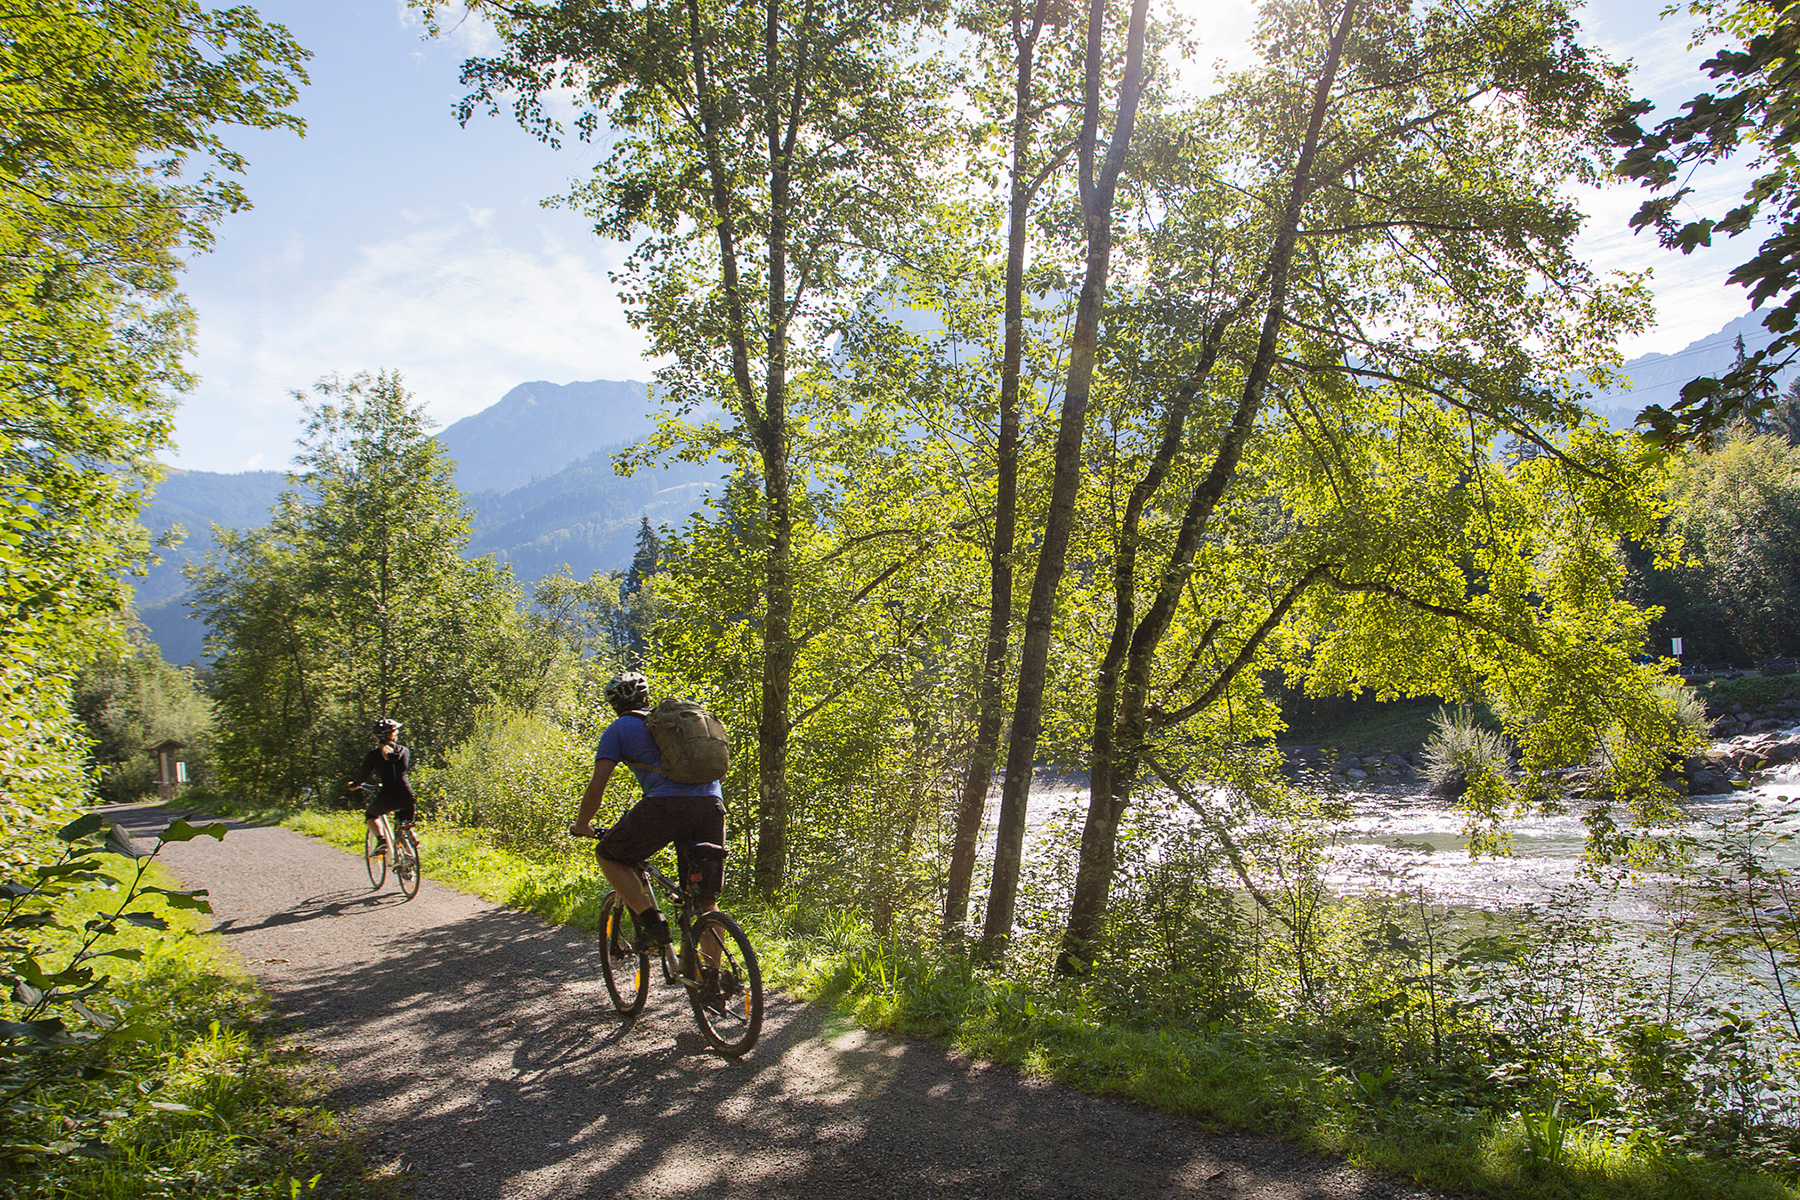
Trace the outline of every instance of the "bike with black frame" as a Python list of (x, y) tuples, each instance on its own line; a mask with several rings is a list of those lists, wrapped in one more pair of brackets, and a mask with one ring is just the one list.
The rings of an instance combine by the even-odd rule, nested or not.
[[(617, 893), (610, 890), (602, 900), (598, 925), (603, 979), (616, 1010), (628, 1016), (642, 1011), (649, 992), (652, 954), (658, 959), (665, 983), (683, 985), (702, 1036), (713, 1048), (733, 1058), (746, 1054), (756, 1043), (763, 1017), (762, 983), (756, 953), (736, 919), (721, 910), (701, 910), (699, 897), (703, 889), (716, 894), (723, 879), (725, 848), (709, 842), (676, 843), (677, 876), (673, 879), (646, 861), (636, 864), (640, 879), (662, 913), (676, 912), (680, 937), (679, 954), (666, 945), (638, 950), (635, 944), (636, 920)], [(607, 831), (600, 828), (593, 836), (602, 838)]]
[[(407, 901), (416, 896), (420, 886), (421, 876), (419, 849), (412, 822), (394, 822), (388, 812), (375, 817), (376, 831), (365, 834), (365, 863), (372, 889), (380, 889), (391, 864), (398, 885)], [(380, 784), (371, 778), (357, 787), (367, 803), (372, 804), (379, 795)], [(383, 846), (390, 848), (385, 855), (382, 851)]]

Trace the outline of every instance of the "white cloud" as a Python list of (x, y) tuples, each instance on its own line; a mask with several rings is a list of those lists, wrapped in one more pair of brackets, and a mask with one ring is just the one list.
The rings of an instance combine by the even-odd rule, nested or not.
[[(503, 48), (503, 42), (485, 14), (471, 13), (465, 6), (451, 1), (439, 4), (436, 17), (442, 38), (461, 53), (473, 55), (493, 55)], [(397, 17), (402, 29), (424, 31), (424, 21), (408, 0), (395, 0)]]
[(398, 235), (362, 246), (339, 272), (310, 282), (299, 272), (266, 280), (260, 303), (244, 303), (242, 296), (194, 297), (200, 316), (199, 387), (181, 408), (177, 437), (180, 465), (206, 469), (245, 469), (254, 461), (284, 463), (291, 455), (300, 409), (290, 393), (328, 374), (394, 368), (440, 423), (447, 424), (489, 406), (521, 381), (646, 378), (652, 369), (641, 359), (642, 339), (627, 323), (606, 272), (619, 259), (619, 249), (571, 243), (545, 226), (504, 231), (472, 214), (456, 220), (424, 217)]

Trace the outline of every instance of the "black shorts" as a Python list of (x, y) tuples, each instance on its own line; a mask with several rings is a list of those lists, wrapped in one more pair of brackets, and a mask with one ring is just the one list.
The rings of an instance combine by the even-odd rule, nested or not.
[(365, 809), (365, 821), (371, 820), (385, 813), (392, 813), (400, 823), (408, 823), (414, 821), (416, 816), (416, 801), (414, 796), (383, 789)]
[(679, 842), (708, 842), (724, 846), (726, 809), (721, 798), (714, 796), (668, 796), (646, 798), (633, 805), (598, 843), (597, 852), (599, 857), (627, 865), (643, 862), (668, 845)]

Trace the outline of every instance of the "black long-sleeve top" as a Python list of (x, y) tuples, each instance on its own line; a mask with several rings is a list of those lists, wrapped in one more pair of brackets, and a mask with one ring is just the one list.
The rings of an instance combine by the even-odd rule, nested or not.
[(410, 768), (411, 757), (409, 748), (395, 743), (393, 756), (384, 756), (379, 746), (371, 750), (362, 763), (352, 781), (353, 786), (359, 785), (371, 775), (375, 776), (390, 799), (401, 796), (410, 802), (415, 798), (407, 774)]

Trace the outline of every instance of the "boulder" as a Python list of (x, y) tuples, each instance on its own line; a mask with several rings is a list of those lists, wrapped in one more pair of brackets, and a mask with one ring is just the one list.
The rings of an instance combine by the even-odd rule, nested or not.
[(1728, 793), (1735, 790), (1726, 775), (1720, 771), (1709, 769), (1702, 769), (1688, 774), (1689, 792), (1693, 795), (1711, 795)]

